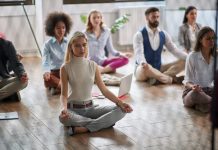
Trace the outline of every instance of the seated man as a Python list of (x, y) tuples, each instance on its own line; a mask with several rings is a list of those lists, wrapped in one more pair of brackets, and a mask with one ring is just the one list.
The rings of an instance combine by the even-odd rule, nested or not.
[[(182, 79), (175, 76), (184, 69), (185, 65), (185, 61), (187, 54), (183, 51), (179, 51), (171, 39), (167, 32), (163, 31), (158, 28), (159, 22), (160, 13), (158, 8), (152, 7), (148, 8), (145, 12), (145, 17), (147, 21), (147, 25), (140, 31), (137, 32), (134, 37), (133, 43), (133, 47), (135, 52), (136, 58), (136, 65), (135, 76), (138, 81), (149, 81), (150, 84), (154, 84), (158, 82), (160, 82), (166, 84), (177, 83), (181, 83)], [(163, 65), (161, 63), (161, 56), (163, 48), (163, 46), (167, 46), (165, 47), (174, 55), (180, 59), (178, 61), (169, 64)]]
[[(12, 96), (18, 92), (26, 87), (28, 82), (28, 78), (23, 66), (18, 59), (16, 53), (16, 51), (13, 45), (10, 41), (5, 40), (4, 38), (0, 36), (0, 100), (2, 100), (11, 96)], [(9, 72), (9, 68), (11, 68), (15, 75), (15, 76), (10, 75)], [(15, 100), (19, 100), (19, 97), (18, 99)]]

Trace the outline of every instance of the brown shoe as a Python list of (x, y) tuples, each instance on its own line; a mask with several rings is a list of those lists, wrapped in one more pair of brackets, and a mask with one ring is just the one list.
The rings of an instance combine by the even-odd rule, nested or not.
[(173, 79), (173, 83), (179, 84), (183, 84), (182, 83), (184, 79), (184, 76), (180, 76), (178, 77), (174, 76)]

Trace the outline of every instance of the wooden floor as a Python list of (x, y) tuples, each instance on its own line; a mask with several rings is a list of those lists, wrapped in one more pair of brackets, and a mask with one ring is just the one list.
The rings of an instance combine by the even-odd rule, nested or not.
[[(51, 96), (49, 92), (44, 88), (42, 77), (41, 62), (41, 58), (25, 58), (22, 60), (29, 75), (29, 85), (25, 90), (21, 91), (22, 102), (0, 102), (0, 112), (4, 112), (17, 111), (20, 119), (16, 120), (0, 121), (0, 150), (73, 150), (159, 150), (209, 150), (211, 137), (209, 115), (202, 114), (190, 109), (184, 108), (181, 97), (182, 93), (182, 85), (165, 85), (151, 86), (144, 82), (140, 83), (136, 82), (134, 77), (132, 84), (130, 95), (123, 100), (132, 105), (134, 111), (116, 124), (113, 128), (106, 129), (99, 132), (70, 136), (67, 135), (64, 128), (58, 119), (60, 108), (59, 96)], [(122, 68), (117, 72), (125, 74), (134, 71), (134, 63), (132, 59), (128, 66)], [(95, 100), (99, 105), (113, 104), (107, 100)], [(115, 94), (119, 91), (117, 87), (109, 87)], [(94, 90), (99, 91), (95, 87)]]

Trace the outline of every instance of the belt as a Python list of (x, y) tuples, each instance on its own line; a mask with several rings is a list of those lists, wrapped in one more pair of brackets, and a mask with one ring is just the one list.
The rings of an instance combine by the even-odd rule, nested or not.
[(89, 107), (93, 105), (93, 102), (91, 101), (85, 104), (75, 104), (71, 102), (72, 103), (67, 103), (67, 107), (70, 108), (85, 108)]

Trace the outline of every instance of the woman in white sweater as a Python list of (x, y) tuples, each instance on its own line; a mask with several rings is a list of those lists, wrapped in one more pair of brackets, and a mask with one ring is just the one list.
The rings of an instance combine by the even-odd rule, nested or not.
[[(59, 119), (64, 125), (69, 127), (69, 133), (72, 135), (77, 133), (81, 133), (98, 131), (102, 129), (107, 128), (114, 125), (118, 121), (124, 117), (126, 113), (132, 112), (132, 108), (127, 104), (121, 101), (113, 94), (107, 89), (103, 82), (99, 71), (96, 63), (92, 61), (87, 59), (88, 50), (88, 46), (87, 39), (84, 33), (80, 32), (75, 32), (68, 45), (65, 60), (65, 64), (61, 68), (61, 94), (60, 98), (62, 105), (62, 110)], [(106, 98), (117, 104), (112, 106), (99, 106), (95, 107), (93, 104), (91, 93), (94, 81), (98, 87)], [(68, 93), (68, 84), (69, 86), (69, 96)]]

